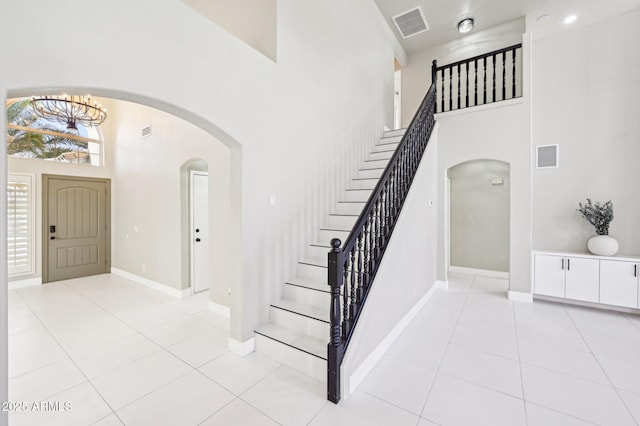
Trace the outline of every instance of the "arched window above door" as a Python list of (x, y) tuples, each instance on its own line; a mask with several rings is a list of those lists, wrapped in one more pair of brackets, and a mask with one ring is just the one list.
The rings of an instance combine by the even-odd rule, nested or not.
[(7, 154), (12, 157), (39, 159), (74, 164), (82, 164), (96, 166), (103, 166), (102, 157), (103, 150), (102, 137), (99, 130), (95, 127), (90, 127), (77, 123), (77, 130), (68, 129), (64, 124), (43, 118), (35, 113), (30, 102), (32, 98), (16, 98), (7, 100), (7, 121), (8, 125), (7, 146)]

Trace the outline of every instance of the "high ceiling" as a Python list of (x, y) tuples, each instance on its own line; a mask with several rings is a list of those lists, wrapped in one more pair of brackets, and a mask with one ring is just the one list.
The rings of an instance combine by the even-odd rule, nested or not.
[[(531, 14), (528, 30), (543, 34), (560, 31), (567, 26), (562, 22), (567, 15), (575, 14), (578, 18), (574, 25), (578, 26), (585, 25), (610, 17), (622, 14), (640, 8), (640, 0), (374, 0), (389, 25), (404, 49), (408, 54), (464, 37), (457, 30), (457, 24), (462, 18), (473, 17), (475, 21), (474, 33), (511, 20)], [(430, 30), (403, 40), (391, 18), (417, 6), (421, 6), (430, 28)], [(549, 18), (535, 19), (547, 14)]]

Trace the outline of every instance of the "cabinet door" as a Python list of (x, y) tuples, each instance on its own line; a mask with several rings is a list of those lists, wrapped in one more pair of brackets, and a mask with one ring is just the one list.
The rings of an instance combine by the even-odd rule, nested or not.
[(638, 308), (638, 276), (637, 264), (632, 262), (605, 260), (601, 260), (600, 265), (600, 303), (619, 306)]
[(581, 258), (574, 258), (570, 257), (566, 259), (565, 268), (566, 272), (565, 289), (565, 297), (569, 299), (599, 303), (599, 260), (595, 259)]
[(534, 260), (534, 293), (541, 295), (545, 295), (559, 297), (565, 297), (565, 271), (563, 267), (564, 262), (564, 258), (559, 256), (541, 255), (536, 254)]

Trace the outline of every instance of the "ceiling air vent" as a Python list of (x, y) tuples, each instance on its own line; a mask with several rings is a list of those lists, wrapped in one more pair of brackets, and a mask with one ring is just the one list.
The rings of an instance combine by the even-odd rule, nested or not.
[(143, 127), (142, 127), (141, 132), (142, 138), (147, 137), (151, 135), (151, 126), (150, 124)]
[(393, 19), (399, 31), (403, 37), (405, 39), (428, 30), (429, 26), (425, 18), (420, 6), (400, 14), (393, 17)]

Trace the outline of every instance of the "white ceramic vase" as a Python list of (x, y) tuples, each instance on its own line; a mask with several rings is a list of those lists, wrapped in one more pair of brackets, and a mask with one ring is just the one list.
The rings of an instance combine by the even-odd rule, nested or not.
[(597, 235), (589, 238), (587, 245), (588, 249), (592, 254), (604, 256), (611, 256), (615, 255), (618, 251), (619, 247), (618, 242), (614, 238), (607, 235)]

